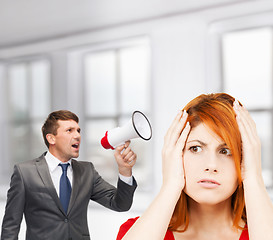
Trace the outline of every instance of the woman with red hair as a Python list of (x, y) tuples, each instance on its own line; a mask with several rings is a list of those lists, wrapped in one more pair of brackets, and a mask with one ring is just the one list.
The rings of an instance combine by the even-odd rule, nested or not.
[(120, 227), (117, 239), (130, 240), (212, 240), (216, 239), (227, 240), (273, 240), (273, 205), (267, 192), (262, 178), (261, 159), (261, 147), (254, 122), (245, 108), (230, 95), (223, 93), (203, 94), (189, 102), (183, 110), (179, 112), (165, 135), (162, 153), (163, 183), (157, 196), (141, 217), (129, 220)]

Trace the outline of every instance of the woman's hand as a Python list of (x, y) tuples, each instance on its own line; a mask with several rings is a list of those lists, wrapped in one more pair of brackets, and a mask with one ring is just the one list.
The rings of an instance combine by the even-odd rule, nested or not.
[(165, 136), (164, 141), (164, 145), (162, 151), (162, 159), (163, 181), (163, 186), (167, 186), (169, 188), (174, 188), (180, 191), (184, 188), (185, 184), (184, 172), (183, 161), (183, 151), (187, 137), (190, 131), (190, 127), (189, 123), (186, 124), (187, 119), (188, 115), (186, 111), (180, 111), (173, 121)]
[(265, 187), (262, 176), (261, 159), (261, 144), (257, 133), (256, 126), (248, 111), (243, 106), (242, 108), (236, 100), (234, 106), (237, 121), (241, 135), (242, 143), (242, 173), (244, 189), (244, 195), (246, 210), (249, 239), (256, 240), (269, 240), (273, 239), (273, 205)]
[(241, 134), (242, 144), (242, 165), (241, 169), (243, 181), (250, 179), (255, 177), (262, 178), (261, 157), (261, 145), (260, 140), (258, 136), (255, 123), (248, 112), (245, 107), (240, 106), (236, 99), (234, 102), (234, 109), (236, 114), (236, 118), (239, 128)]

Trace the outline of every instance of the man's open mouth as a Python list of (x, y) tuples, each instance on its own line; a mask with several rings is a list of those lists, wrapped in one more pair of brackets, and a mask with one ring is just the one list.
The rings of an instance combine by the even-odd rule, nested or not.
[(77, 149), (78, 147), (79, 149), (79, 144), (77, 143), (78, 144), (73, 144), (72, 147)]

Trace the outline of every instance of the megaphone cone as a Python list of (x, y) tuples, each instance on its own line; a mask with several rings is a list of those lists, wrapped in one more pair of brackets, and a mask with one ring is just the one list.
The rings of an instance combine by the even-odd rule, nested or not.
[(118, 146), (122, 145), (123, 144), (128, 140), (136, 138), (141, 138), (147, 141), (151, 139), (152, 135), (152, 130), (151, 125), (148, 119), (143, 113), (139, 111), (134, 111), (131, 118), (124, 126), (115, 128), (110, 130), (106, 132), (104, 137), (101, 140), (101, 145), (106, 149), (114, 149)]

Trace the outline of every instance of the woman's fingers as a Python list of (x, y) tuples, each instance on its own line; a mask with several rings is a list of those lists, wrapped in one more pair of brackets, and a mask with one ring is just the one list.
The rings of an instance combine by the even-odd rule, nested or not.
[(234, 102), (234, 110), (236, 114), (236, 118), (239, 128), (241, 134), (242, 142), (242, 170), (243, 178), (245, 179), (249, 177), (254, 176), (253, 174), (261, 175), (261, 145), (260, 140), (257, 133), (255, 121), (251, 117), (248, 111), (243, 107), (239, 106), (238, 102)]
[(164, 141), (167, 142), (168, 142), (172, 134), (172, 133), (176, 126), (179, 121), (179, 120), (182, 116), (183, 112), (181, 111), (178, 112), (178, 113), (172, 122), (172, 123), (169, 128), (165, 136)]
[(185, 127), (188, 115), (186, 111), (183, 111), (183, 115), (182, 116), (179, 120), (179, 122), (173, 132), (170, 140), (170, 144), (177, 145), (177, 143), (182, 134), (184, 130), (183, 130)]
[(191, 128), (189, 123), (188, 121), (180, 136), (177, 142), (176, 147), (176, 149), (177, 147), (179, 151), (182, 151), (183, 150), (185, 146), (186, 140), (190, 131), (190, 127)]
[(172, 123), (165, 136), (164, 146), (165, 145), (172, 146), (176, 146), (175, 145), (181, 133), (183, 128), (185, 125), (187, 118), (188, 115), (186, 111), (180, 111), (175, 118)]
[(234, 109), (237, 116), (237, 122), (239, 127), (242, 134), (242, 140), (247, 141), (247, 142), (252, 141), (258, 138), (257, 130), (256, 129), (256, 125), (254, 121), (251, 117), (248, 111), (243, 107), (239, 106), (239, 104), (236, 100), (234, 103)]
[(183, 151), (188, 134), (189, 134), (190, 128), (189, 124), (186, 124), (188, 116), (187, 111), (180, 112), (176, 117), (172, 123), (165, 137), (164, 146), (162, 150), (162, 156), (163, 164), (162, 168), (163, 172), (163, 181), (164, 185), (175, 187), (176, 186), (178, 191), (184, 188), (185, 184), (184, 174), (183, 159)]

